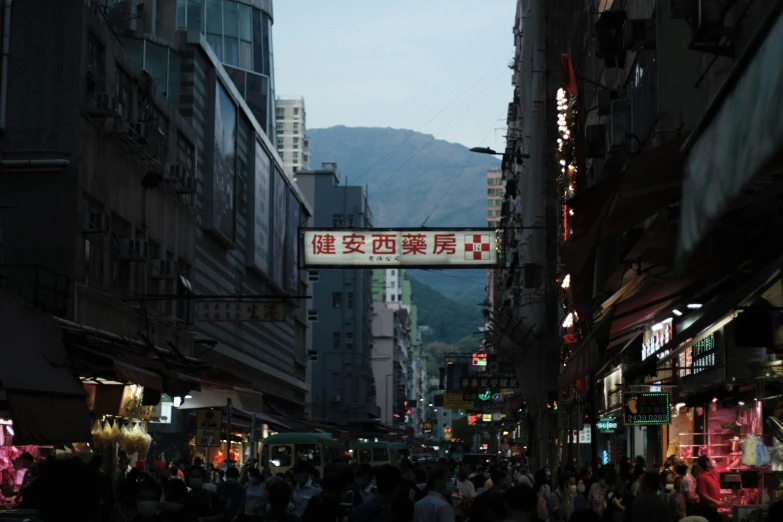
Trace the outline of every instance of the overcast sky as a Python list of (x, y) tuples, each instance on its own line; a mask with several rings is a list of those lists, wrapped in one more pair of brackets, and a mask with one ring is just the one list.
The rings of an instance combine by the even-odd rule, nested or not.
[(505, 117), (513, 91), (508, 63), (513, 57), (513, 28), (516, 0), (275, 0), (273, 29), (276, 91), (279, 96), (305, 96), (308, 128), (319, 128), (337, 125), (403, 128), (416, 130), (468, 146), (490, 146), (499, 150), (504, 149)]

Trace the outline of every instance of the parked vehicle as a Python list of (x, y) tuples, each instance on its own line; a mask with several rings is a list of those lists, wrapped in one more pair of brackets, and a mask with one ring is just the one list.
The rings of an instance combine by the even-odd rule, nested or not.
[(331, 434), (315, 433), (287, 433), (268, 436), (263, 442), (261, 453), (261, 463), (264, 467), (269, 466), (271, 474), (284, 473), (294, 467), (297, 462), (303, 460), (308, 462), (322, 473), (325, 465), (343, 458), (345, 451), (344, 444), (332, 438)]
[(391, 444), (384, 442), (368, 442), (357, 444), (354, 448), (354, 458), (360, 463), (366, 463), (372, 466), (379, 466), (387, 464), (397, 465), (399, 459), (397, 450)]

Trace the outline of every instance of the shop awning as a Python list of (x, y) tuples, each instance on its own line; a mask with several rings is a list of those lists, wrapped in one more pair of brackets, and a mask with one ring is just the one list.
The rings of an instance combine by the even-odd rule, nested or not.
[(259, 420), (288, 430), (292, 429), (287, 423), (277, 417), (261, 411), (263, 407), (263, 393), (241, 388), (222, 389), (212, 388), (206, 388), (202, 386), (202, 390), (198, 392), (194, 391), (190, 393), (191, 397), (185, 399), (179, 409), (184, 410), (211, 408), (227, 408), (229, 399), (231, 400), (232, 408), (241, 412), (249, 418), (254, 416)]
[(750, 182), (769, 168), (783, 148), (783, 121), (778, 110), (783, 96), (783, 61), (780, 56), (783, 45), (783, 0), (777, 0), (760, 26), (683, 148), (687, 153), (687, 175), (683, 187), (680, 228), (677, 255), (678, 261), (684, 262), (695, 250), (713, 224), (720, 218), (735, 199), (739, 198)]
[(90, 420), (85, 398), (86, 393), (79, 379), (68, 370), (70, 363), (61, 339), (60, 331), (50, 315), (28, 308), (14, 296), (0, 288), (0, 383), (6, 394), (15, 431), (14, 445), (52, 445), (90, 441)]
[(158, 391), (163, 391), (163, 377), (158, 373), (117, 360), (114, 363), (115, 370), (120, 381), (135, 383), (147, 388)]

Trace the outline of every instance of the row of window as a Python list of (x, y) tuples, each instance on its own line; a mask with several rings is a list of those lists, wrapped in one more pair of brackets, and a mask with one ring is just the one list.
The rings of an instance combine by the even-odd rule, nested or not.
[(493, 186), (494, 185), (501, 185), (502, 183), (502, 178), (487, 178), (487, 185)]
[(502, 199), (488, 199), (487, 202), (487, 206), (490, 207), (500, 207), (503, 203)]
[(502, 212), (503, 211), (499, 210), (488, 209), (487, 213), (487, 217), (498, 217), (498, 218), (502, 217)]
[(490, 196), (505, 196), (505, 192), (506, 192), (505, 188), (488, 188), (487, 191), (487, 195)]
[[(276, 110), (276, 119), (284, 119), (285, 117), (285, 107), (277, 107)], [(294, 117), (298, 117), (300, 113), (300, 108), (298, 107), (293, 107), (292, 110)]]

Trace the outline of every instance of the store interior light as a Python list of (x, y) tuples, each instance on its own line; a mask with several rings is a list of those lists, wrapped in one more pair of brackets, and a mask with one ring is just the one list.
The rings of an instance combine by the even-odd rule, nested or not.
[(180, 397), (174, 397), (173, 402), (174, 407), (178, 408), (179, 407), (181, 406), (182, 402), (182, 398)]
[(687, 305), (687, 308), (692, 309), (700, 309), (702, 306), (702, 304), (698, 303), (691, 303)]
[(675, 404), (675, 409), (678, 410), (686, 406), (687, 405), (683, 402), (682, 402)]
[(744, 406), (745, 404), (745, 402), (741, 400), (739, 402), (738, 400), (738, 405), (740, 406)]
[(186, 394), (184, 398), (187, 399), (191, 399), (193, 398), (192, 395), (188, 394), (187, 396)]
[(718, 402), (718, 398), (716, 397), (715, 396), (712, 400), (713, 403), (717, 403)]
[(12, 427), (10, 425), (6, 427), (10, 435), (13, 436), (15, 435), (15, 433)]
[(651, 331), (658, 331), (663, 329), (667, 323), (671, 322), (673, 318), (667, 318), (662, 321), (653, 325), (651, 329), (653, 330)]
[(675, 315), (679, 317), (683, 315), (683, 313), (677, 309), (673, 309), (672, 312)]

